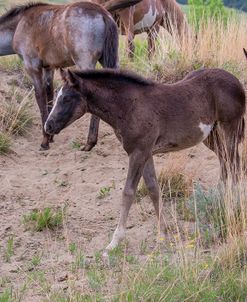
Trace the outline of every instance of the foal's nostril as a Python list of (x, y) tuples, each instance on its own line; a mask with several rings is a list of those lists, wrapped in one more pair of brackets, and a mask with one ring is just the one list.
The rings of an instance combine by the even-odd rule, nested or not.
[(49, 134), (53, 134), (54, 128), (54, 121), (52, 120), (50, 120), (46, 122), (45, 127), (45, 131)]

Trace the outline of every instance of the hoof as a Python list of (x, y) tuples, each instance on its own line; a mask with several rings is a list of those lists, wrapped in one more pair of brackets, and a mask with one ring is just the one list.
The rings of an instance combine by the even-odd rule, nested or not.
[(54, 136), (50, 136), (49, 141), (49, 143), (54, 143)]
[(41, 144), (40, 149), (38, 150), (43, 151), (49, 150), (49, 144), (45, 145)]
[(97, 143), (89, 144), (87, 143), (83, 148), (82, 146), (81, 151), (86, 151), (87, 152), (92, 150), (92, 149), (96, 144)]

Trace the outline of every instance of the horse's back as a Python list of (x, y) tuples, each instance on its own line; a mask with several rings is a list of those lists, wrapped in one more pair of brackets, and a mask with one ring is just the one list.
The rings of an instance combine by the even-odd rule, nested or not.
[[(100, 57), (104, 48), (106, 22), (114, 22), (109, 13), (102, 7), (94, 3), (86, 2), (79, 2), (75, 3), (62, 5), (52, 5), (38, 6), (31, 9), (23, 16), (17, 28), (14, 39), (14, 47), (21, 56), (23, 51), (25, 56), (38, 57), (44, 66), (59, 67), (63, 67), (77, 64), (81, 68), (93, 68)], [(29, 47), (34, 44), (36, 47)], [(25, 34), (25, 39), (22, 38)]]

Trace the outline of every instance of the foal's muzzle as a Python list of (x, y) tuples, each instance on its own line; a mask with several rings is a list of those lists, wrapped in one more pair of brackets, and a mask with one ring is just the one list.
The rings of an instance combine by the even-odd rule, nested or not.
[(44, 129), (46, 133), (51, 135), (56, 134), (57, 134), (56, 131), (57, 133), (54, 120), (50, 119), (51, 120), (47, 120), (44, 126)]

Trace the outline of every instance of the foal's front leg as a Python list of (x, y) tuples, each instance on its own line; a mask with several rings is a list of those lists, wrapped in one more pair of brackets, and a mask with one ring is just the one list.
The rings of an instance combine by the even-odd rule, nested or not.
[(120, 214), (120, 218), (116, 229), (114, 232), (112, 240), (108, 246), (106, 247), (106, 251), (111, 250), (118, 246), (120, 242), (125, 236), (127, 219), (129, 212), (131, 206), (134, 200), (138, 184), (142, 175), (145, 163), (148, 157), (142, 152), (138, 150), (133, 152), (129, 157), (129, 165), (127, 178), (123, 192), (122, 197), (122, 201)]

